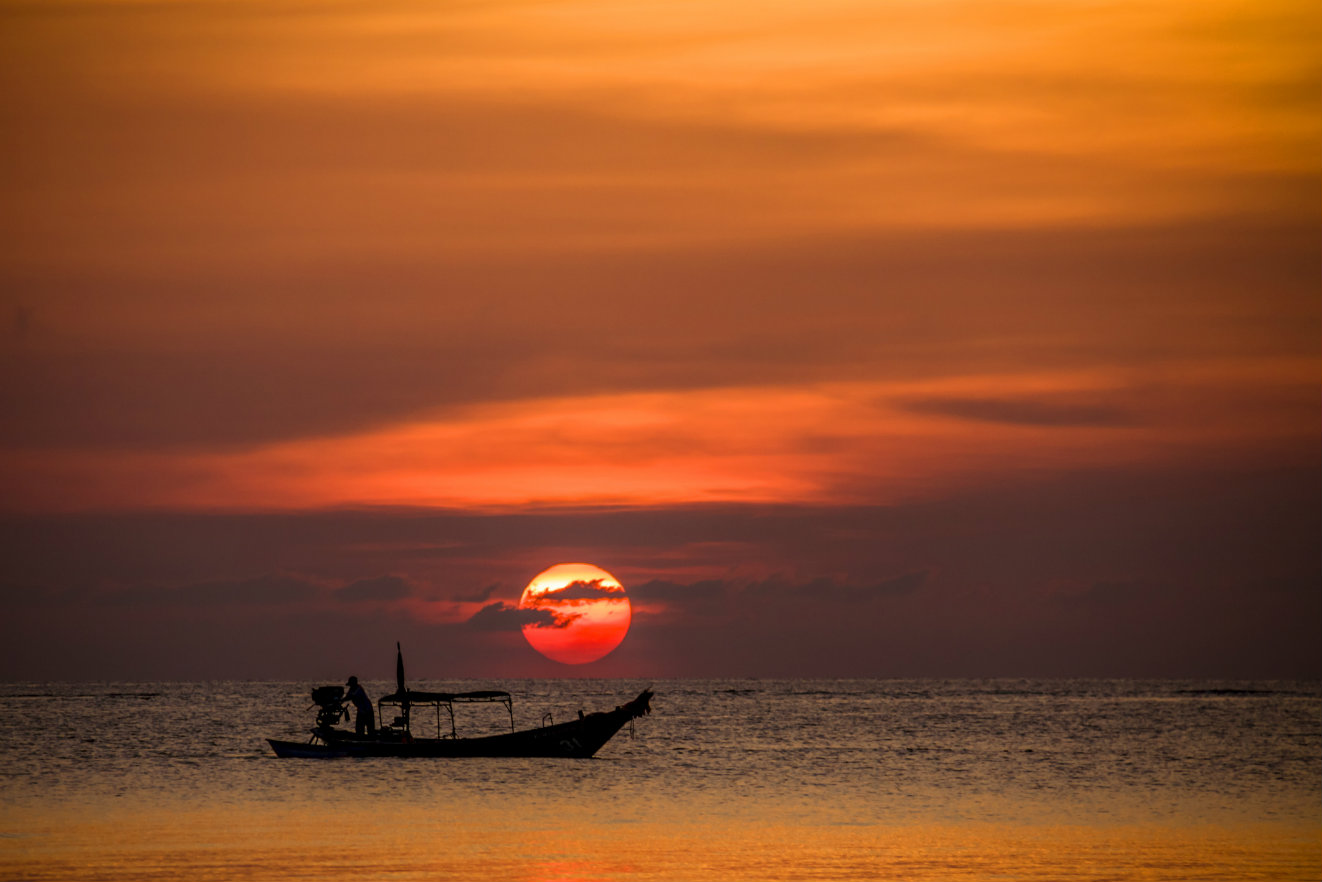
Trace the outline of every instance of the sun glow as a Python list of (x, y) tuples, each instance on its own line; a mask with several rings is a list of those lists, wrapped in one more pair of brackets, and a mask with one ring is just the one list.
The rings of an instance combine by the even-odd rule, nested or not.
[(537, 575), (525, 589), (518, 607), (536, 615), (536, 620), (526, 623), (522, 630), (530, 645), (547, 658), (567, 664), (581, 664), (599, 660), (615, 649), (623, 640), (629, 628), (632, 612), (630, 603), (623, 587), (610, 573), (593, 565), (581, 563), (567, 563), (554, 566)]

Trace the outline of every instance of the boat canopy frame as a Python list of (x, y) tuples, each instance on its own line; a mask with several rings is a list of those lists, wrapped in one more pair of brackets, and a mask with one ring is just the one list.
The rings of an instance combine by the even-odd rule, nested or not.
[[(414, 691), (405, 689), (384, 697), (378, 701), (378, 716), (383, 722), (387, 718), (385, 712), (386, 707), (398, 708), (392, 728), (401, 728), (403, 732), (411, 735), (412, 708), (417, 707), (434, 707), (436, 712), (436, 732), (438, 738), (458, 739), (455, 719), (454, 704), (495, 703), (503, 704), (508, 713), (511, 733), (515, 732), (511, 694), (505, 691), (487, 690), (455, 693)], [(450, 725), (448, 736), (444, 734), (441, 712), (443, 707), (448, 712)]]

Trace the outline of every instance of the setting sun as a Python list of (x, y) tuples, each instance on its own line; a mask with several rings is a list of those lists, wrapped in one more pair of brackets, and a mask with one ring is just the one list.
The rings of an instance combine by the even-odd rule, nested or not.
[(623, 586), (608, 572), (592, 565), (581, 563), (567, 563), (554, 566), (537, 575), (525, 589), (518, 608), (542, 613), (543, 620), (526, 623), (521, 631), (531, 646), (547, 658), (567, 664), (583, 664), (603, 658), (619, 645), (629, 629), (632, 611)]

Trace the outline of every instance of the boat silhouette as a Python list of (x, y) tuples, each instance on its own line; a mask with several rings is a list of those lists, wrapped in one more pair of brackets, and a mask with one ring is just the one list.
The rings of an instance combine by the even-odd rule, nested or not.
[[(585, 714), (580, 710), (578, 718), (555, 725), (547, 714), (541, 727), (515, 731), (510, 693), (494, 690), (449, 693), (409, 690), (405, 684), (402, 650), (397, 643), (396, 691), (377, 701), (377, 717), (393, 721), (367, 734), (339, 728), (337, 724), (348, 717), (343, 687), (325, 686), (312, 688), (313, 707), (317, 709), (316, 723), (307, 742), (266, 739), (279, 758), (400, 757), (549, 757), (590, 758), (624, 726), (636, 718), (650, 713), (651, 689), (646, 689), (632, 700), (608, 711)], [(455, 704), (492, 703), (503, 705), (509, 714), (510, 732), (474, 737), (460, 737), (456, 727)], [(420, 712), (436, 719), (434, 738), (414, 734), (413, 723)]]

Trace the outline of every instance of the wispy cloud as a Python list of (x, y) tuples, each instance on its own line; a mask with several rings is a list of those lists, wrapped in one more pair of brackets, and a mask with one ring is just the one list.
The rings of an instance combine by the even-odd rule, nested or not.
[(548, 589), (533, 593), (527, 599), (527, 605), (538, 608), (582, 605), (616, 601), (625, 599), (625, 591), (621, 586), (607, 582), (602, 579), (572, 581), (562, 587)]
[(8, 508), (297, 508), (354, 505), (419, 505), (490, 510), (522, 506), (679, 505), (701, 502), (853, 503), (890, 501), (936, 490), (971, 476), (1020, 467), (1089, 468), (1144, 461), (1157, 465), (1192, 453), (1288, 444), (1304, 451), (1316, 437), (1310, 390), (1312, 363), (1286, 358), (1261, 370), (1248, 382), (1227, 382), (1225, 374), (1189, 371), (1155, 389), (1151, 380), (1134, 390), (1095, 373), (987, 375), (912, 382), (866, 381), (535, 399), (467, 408), (436, 419), (411, 422), (356, 434), (264, 445), (236, 452), (49, 450), (12, 452), (0, 468), (0, 485)]
[(371, 601), (392, 601), (407, 598), (414, 594), (414, 586), (407, 580), (397, 576), (382, 576), (377, 578), (359, 580), (336, 590), (334, 595), (340, 600), (346, 602)]
[(917, 413), (948, 416), (960, 419), (1025, 426), (1087, 427), (1092, 426), (1129, 426), (1137, 423), (1138, 417), (1121, 405), (1064, 399), (1040, 398), (999, 399), (995, 398), (928, 398), (904, 402), (903, 407)]

